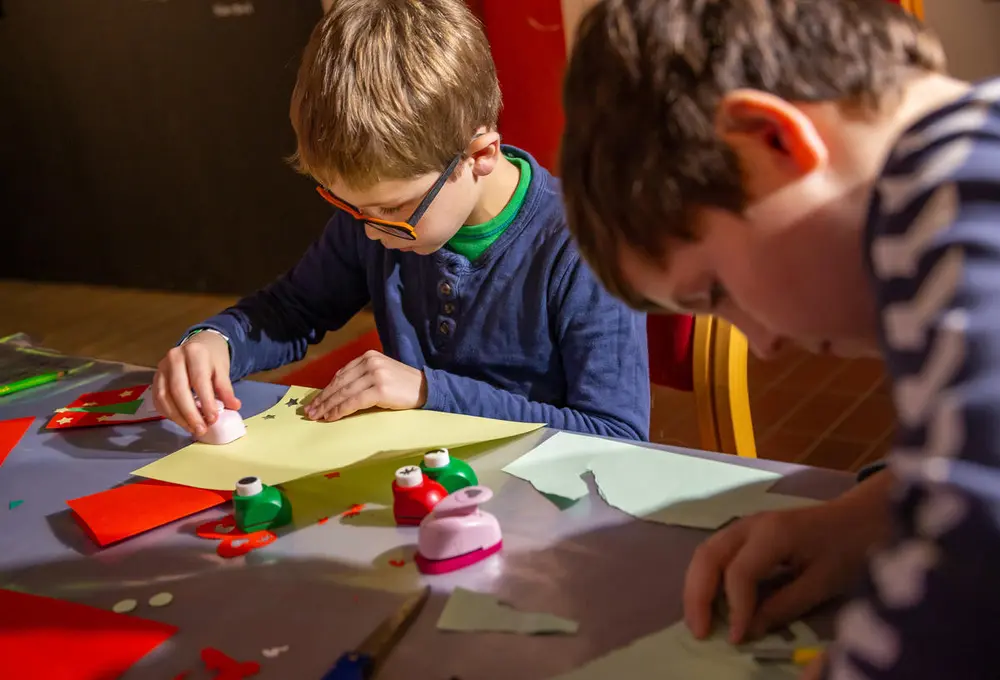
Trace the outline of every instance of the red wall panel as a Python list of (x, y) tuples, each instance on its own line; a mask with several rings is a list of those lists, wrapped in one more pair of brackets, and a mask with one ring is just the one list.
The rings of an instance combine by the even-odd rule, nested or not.
[(564, 122), (562, 103), (562, 79), (566, 61), (562, 14), (559, 0), (481, 0), (478, 4), (494, 56), (504, 103), (498, 127), (505, 142), (522, 148), (534, 155), (541, 165), (555, 173), (558, 145)]

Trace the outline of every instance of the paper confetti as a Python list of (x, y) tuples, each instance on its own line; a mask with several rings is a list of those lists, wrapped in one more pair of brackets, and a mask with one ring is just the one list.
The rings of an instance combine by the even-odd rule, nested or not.
[(17, 500), (13, 500), (9, 502), (8, 506), (9, 510), (13, 510), (15, 509), (24, 503), (24, 500), (19, 499)]
[(173, 601), (174, 597), (170, 592), (160, 592), (151, 597), (148, 602), (149, 606), (154, 607), (161, 607), (169, 605)]
[(112, 608), (115, 613), (124, 614), (135, 610), (138, 604), (137, 600), (129, 598), (128, 599), (124, 599), (116, 603)]
[(283, 646), (263, 649), (262, 654), (265, 658), (272, 659), (289, 650), (289, 645), (285, 645)]

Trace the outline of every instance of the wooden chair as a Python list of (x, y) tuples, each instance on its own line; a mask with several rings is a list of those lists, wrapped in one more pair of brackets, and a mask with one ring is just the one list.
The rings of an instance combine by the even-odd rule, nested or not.
[(748, 393), (747, 368), (748, 345), (745, 337), (729, 323), (709, 316), (663, 315), (650, 315), (647, 320), (651, 383), (692, 393), (695, 401), (700, 449), (756, 458), (756, 449)]

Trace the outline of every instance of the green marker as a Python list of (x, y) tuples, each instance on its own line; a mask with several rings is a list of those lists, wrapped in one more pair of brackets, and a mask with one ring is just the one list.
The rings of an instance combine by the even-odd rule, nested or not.
[(47, 384), (58, 380), (63, 375), (60, 371), (31, 377), (9, 383), (0, 387), (0, 396), (2, 396)]
[(423, 462), (420, 467), (425, 475), (441, 484), (449, 494), (466, 487), (478, 485), (478, 480), (474, 471), (468, 463), (460, 459), (451, 459), (448, 449), (442, 448), (437, 450), (426, 453)]
[(237, 482), (233, 500), (235, 522), (241, 531), (248, 533), (281, 527), (291, 522), (292, 516), (292, 506), (279, 488), (263, 485), (259, 477), (244, 477)]

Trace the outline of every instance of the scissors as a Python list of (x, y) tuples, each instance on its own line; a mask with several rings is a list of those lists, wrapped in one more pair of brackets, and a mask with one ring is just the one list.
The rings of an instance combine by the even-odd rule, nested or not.
[(355, 650), (347, 652), (341, 656), (333, 667), (323, 676), (321, 680), (369, 680), (374, 677), (382, 663), (419, 613), (429, 596), (430, 588), (426, 587), (410, 598), (392, 615), (383, 621)]

